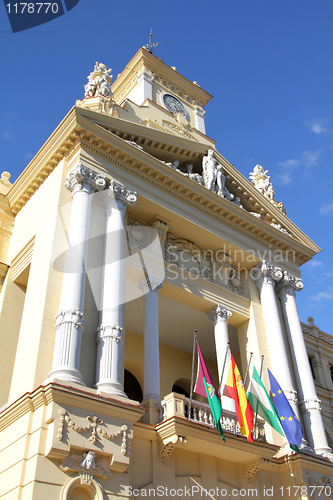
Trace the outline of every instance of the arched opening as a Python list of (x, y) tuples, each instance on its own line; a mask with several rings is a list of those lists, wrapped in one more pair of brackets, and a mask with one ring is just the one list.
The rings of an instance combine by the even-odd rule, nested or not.
[(88, 490), (83, 486), (76, 486), (71, 492), (69, 498), (69, 500), (93, 500), (95, 496), (93, 492)]
[(188, 398), (190, 397), (191, 387), (190, 389), (191, 382), (189, 379), (185, 378), (181, 378), (177, 380), (176, 380), (172, 387), (172, 392), (178, 393), (183, 395)]
[(124, 391), (126, 395), (127, 395), (129, 399), (141, 402), (143, 398), (143, 393), (140, 384), (135, 376), (129, 371), (125, 369), (124, 372)]

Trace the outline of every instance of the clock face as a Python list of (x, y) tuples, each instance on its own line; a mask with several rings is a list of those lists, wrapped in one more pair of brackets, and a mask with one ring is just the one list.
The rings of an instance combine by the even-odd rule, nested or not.
[(169, 94), (164, 94), (163, 96), (163, 100), (164, 104), (168, 110), (169, 111), (174, 114), (178, 114), (179, 113), (187, 117), (187, 113), (185, 108), (181, 102), (175, 97)]

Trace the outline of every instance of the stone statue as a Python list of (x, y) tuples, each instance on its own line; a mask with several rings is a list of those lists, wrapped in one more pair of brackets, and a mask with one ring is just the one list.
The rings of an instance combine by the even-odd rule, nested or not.
[(111, 81), (112, 75), (110, 74), (112, 70), (107, 68), (103, 63), (96, 62), (94, 67), (94, 71), (89, 74), (88, 78), (88, 83), (84, 86), (85, 90), (85, 97), (96, 97), (101, 94), (104, 97), (112, 97), (111, 86)]
[(269, 171), (263, 169), (263, 167), (257, 164), (249, 175), (249, 177), (254, 187), (264, 195), (274, 205), (283, 213), (286, 214), (286, 210), (285, 210), (282, 202), (278, 202), (274, 199), (275, 191), (271, 182), (271, 178), (267, 175)]
[(176, 161), (166, 163), (166, 165), (167, 165), (175, 170), (179, 170), (179, 166), (180, 162), (178, 160), (174, 160)]
[(216, 182), (216, 188), (215, 188), (218, 195), (230, 201), (234, 200), (234, 195), (229, 192), (225, 185), (226, 178), (224, 174), (223, 173), (223, 168), (221, 164), (217, 165)]
[(88, 83), (84, 86), (85, 90), (85, 96), (89, 96), (93, 97), (95, 93), (96, 89), (96, 83), (89, 74), (88, 79)]
[(83, 467), (88, 470), (97, 468), (96, 467), (95, 458), (95, 452), (91, 451), (87, 452), (89, 453), (84, 453), (83, 456), (84, 459), (83, 460), (80, 464), (81, 467)]
[(217, 170), (217, 162), (214, 157), (214, 151), (213, 149), (209, 149), (207, 155), (208, 156), (204, 156), (202, 161), (203, 175), (204, 186), (208, 189), (212, 191), (215, 191), (215, 186)]
[(197, 173), (193, 173), (193, 164), (189, 163), (186, 163), (185, 165), (186, 169), (186, 173), (183, 174), (187, 176), (190, 178), (190, 179), (200, 184), (201, 184), (202, 180), (202, 176), (201, 175)]

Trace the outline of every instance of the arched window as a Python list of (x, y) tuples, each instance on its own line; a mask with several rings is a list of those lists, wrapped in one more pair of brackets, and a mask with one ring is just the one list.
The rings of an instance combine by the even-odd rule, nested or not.
[(140, 384), (134, 375), (129, 371), (125, 369), (124, 372), (124, 391), (128, 398), (136, 401), (141, 402), (143, 398), (143, 395), (142, 390)]

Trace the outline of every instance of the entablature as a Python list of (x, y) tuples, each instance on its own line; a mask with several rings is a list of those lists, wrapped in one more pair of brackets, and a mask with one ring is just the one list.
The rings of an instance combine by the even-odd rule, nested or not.
[[(183, 162), (200, 163), (208, 148), (208, 144), (190, 140), (130, 123), (113, 117), (105, 116), (90, 110), (74, 107), (61, 123), (10, 189), (8, 196), (12, 212), (17, 213), (34, 193), (55, 167), (64, 157), (69, 161), (82, 148), (112, 164), (170, 196), (228, 227), (257, 242), (273, 251), (277, 251), (287, 256), (292, 251), (298, 265), (308, 261), (319, 249), (293, 224), (265, 199), (260, 199), (263, 209), (275, 215), (275, 220), (280, 221), (281, 217), (287, 221), (286, 227), (298, 235), (292, 237), (280, 231), (263, 220), (259, 219), (246, 209), (242, 208), (210, 191), (178, 170), (172, 168), (160, 158), (155, 157), (158, 150), (171, 160), (176, 157)], [(260, 193), (230, 164), (218, 153), (218, 158), (225, 169), (226, 175), (232, 176), (239, 192), (253, 199), (253, 203), (259, 203)], [(104, 121), (108, 123), (109, 131), (102, 125), (94, 122), (97, 117), (99, 123)]]

